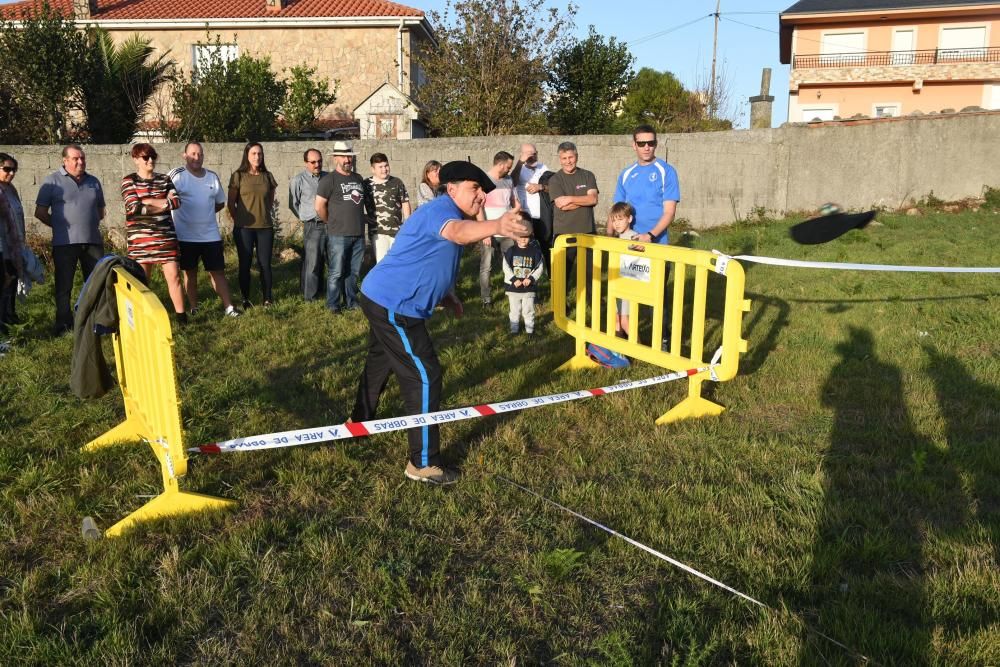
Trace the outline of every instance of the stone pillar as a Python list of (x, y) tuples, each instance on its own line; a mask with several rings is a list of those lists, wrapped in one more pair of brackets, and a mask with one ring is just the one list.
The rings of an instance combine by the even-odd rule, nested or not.
[(750, 127), (752, 129), (771, 128), (772, 118), (772, 109), (774, 97), (768, 94), (770, 85), (771, 72), (771, 68), (764, 68), (762, 72), (761, 89), (760, 95), (750, 97), (749, 100), (751, 104)]

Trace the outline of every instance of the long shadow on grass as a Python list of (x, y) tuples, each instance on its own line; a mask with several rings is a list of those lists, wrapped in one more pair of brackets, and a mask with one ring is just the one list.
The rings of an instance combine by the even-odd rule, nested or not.
[[(949, 456), (963, 473), (975, 516), (963, 530), (964, 542), (992, 544), (993, 563), (1000, 562), (1000, 459), (997, 455), (997, 434), (1000, 430), (1000, 391), (995, 387), (979, 382), (958, 358), (927, 347), (927, 369), (934, 382), (941, 414), (947, 422), (946, 435)], [(983, 604), (984, 599), (996, 593), (983, 590), (983, 598), (968, 600), (957, 608), (956, 617), (934, 620), (945, 625), (949, 632), (966, 635), (976, 629), (994, 626), (999, 620), (996, 605)]]
[[(901, 370), (878, 359), (870, 331), (851, 327), (848, 340), (835, 347), (840, 359), (823, 387), (822, 402), (834, 410), (830, 445), (822, 458), (825, 492), (812, 553), (811, 575), (800, 606), (808, 623), (882, 664), (918, 665), (928, 662), (932, 627), (926, 590), (922, 535), (927, 528), (961, 525), (963, 501), (958, 477), (946, 458), (915, 430), (903, 398)], [(810, 632), (803, 636), (801, 664), (849, 664), (854, 661), (847, 653)]]

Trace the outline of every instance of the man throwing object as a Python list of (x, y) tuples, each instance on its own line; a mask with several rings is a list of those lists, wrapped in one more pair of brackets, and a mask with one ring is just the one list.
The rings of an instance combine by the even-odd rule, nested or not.
[[(369, 322), (369, 340), (367, 357), (359, 384), (351, 421), (366, 421), (374, 418), (380, 397), (391, 373), (396, 375), (406, 410), (410, 414), (439, 411), (442, 383), (442, 369), (425, 323), (438, 304), (451, 308), (457, 317), (462, 315), (464, 306), (453, 291), (463, 247), (495, 235), (516, 238), (529, 235), (530, 231), (516, 212), (509, 212), (495, 220), (477, 221), (487, 195), (495, 186), (487, 174), (470, 162), (456, 161), (444, 165), (440, 171), (440, 182), (446, 186), (446, 194), (418, 208), (401, 228), (388, 254), (368, 273), (361, 287), (360, 306)], [(448, 484), (457, 480), (458, 471), (440, 465), (438, 426), (430, 424), (408, 430), (409, 457), (404, 475), (411, 480), (437, 484)]]

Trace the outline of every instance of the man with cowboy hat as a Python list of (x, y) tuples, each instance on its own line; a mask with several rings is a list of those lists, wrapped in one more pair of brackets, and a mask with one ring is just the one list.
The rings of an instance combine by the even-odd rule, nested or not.
[(327, 250), (328, 270), (326, 300), (327, 307), (333, 314), (356, 307), (358, 284), (365, 247), (366, 225), (368, 217), (365, 213), (364, 180), (354, 169), (355, 153), (350, 143), (345, 141), (335, 141), (332, 150), (335, 169), (322, 177), (318, 185), (315, 206), (319, 219), (327, 222)]
[[(471, 162), (455, 161), (442, 166), (438, 175), (446, 193), (418, 208), (401, 228), (390, 251), (367, 275), (361, 287), (360, 306), (369, 322), (368, 352), (351, 418), (355, 423), (375, 418), (380, 396), (391, 374), (396, 375), (407, 414), (439, 411), (442, 382), (442, 369), (425, 323), (439, 304), (451, 308), (457, 318), (463, 314), (462, 303), (453, 291), (463, 247), (496, 235), (512, 238), (530, 235), (530, 230), (518, 213), (511, 211), (494, 220), (477, 221), (487, 194), (495, 187), (489, 176)], [(447, 485), (457, 480), (458, 471), (441, 466), (438, 426), (428, 424), (408, 431), (409, 457), (404, 476), (412, 480)]]

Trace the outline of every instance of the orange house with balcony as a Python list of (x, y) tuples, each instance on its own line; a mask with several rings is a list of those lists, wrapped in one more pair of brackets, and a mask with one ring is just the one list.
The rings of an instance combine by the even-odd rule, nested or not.
[(849, 118), (858, 114), (870, 117), (896, 116), (917, 111), (925, 113), (968, 108), (1000, 109), (1000, 1), (909, 0), (800, 0), (780, 14), (780, 61), (791, 65), (787, 118), (792, 122)]

